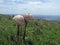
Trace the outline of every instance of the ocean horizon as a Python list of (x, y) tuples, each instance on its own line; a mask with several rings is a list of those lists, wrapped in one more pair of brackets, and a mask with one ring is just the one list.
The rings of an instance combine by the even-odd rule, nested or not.
[[(34, 18), (39, 19), (52, 21), (60, 21), (60, 15), (34, 15), (33, 14)], [(25, 15), (23, 14), (2, 14), (5, 15), (13, 16), (18, 15)]]

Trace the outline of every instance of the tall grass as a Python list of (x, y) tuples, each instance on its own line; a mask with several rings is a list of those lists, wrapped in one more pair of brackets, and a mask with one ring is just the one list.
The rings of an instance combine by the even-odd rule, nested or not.
[[(31, 21), (28, 23), (27, 27), (26, 31), (27, 29), (26, 38), (26, 43), (32, 45), (60, 45), (60, 22), (49, 21), (45, 20), (36, 20), (35, 22)], [(1, 14), (0, 18), (1, 16), (0, 21), (0, 45), (24, 45), (22, 38), (23, 39), (22, 35), (23, 37), (24, 26), (22, 26), (21, 33), (20, 38), (21, 36), (21, 43), (17, 43), (16, 40), (16, 35), (17, 31), (15, 23), (12, 19), (12, 16), (2, 16)]]

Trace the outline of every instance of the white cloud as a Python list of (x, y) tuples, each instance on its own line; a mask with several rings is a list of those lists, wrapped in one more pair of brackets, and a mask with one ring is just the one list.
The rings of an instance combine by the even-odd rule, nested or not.
[(16, 0), (10, 0), (13, 1), (18, 1)]
[(24, 0), (11, 0), (9, 1), (16, 2), (20, 2)]
[(33, 4), (38, 5), (36, 4), (41, 4), (43, 2), (28, 2), (28, 4)]
[(0, 3), (3, 3), (4, 1), (5, 0), (0, 0)]
[[(20, 10), (24, 10), (24, 9), (29, 11), (27, 12), (33, 13), (31, 14), (35, 14), (48, 15), (60, 15), (60, 4), (55, 2), (54, 3), (52, 2), (43, 3), (41, 2), (29, 2), (29, 3), (21, 5), (21, 4), (17, 6), (20, 8), (22, 9)], [(24, 8), (23, 9), (23, 7), (24, 7)]]
[[(34, 1), (33, 3), (32, 1), (28, 1), (28, 3), (24, 4), (19, 3), (19, 4), (15, 3), (14, 1), (20, 1), (20, 0), (13, 0), (12, 4), (13, 3), (13, 5), (0, 5), (0, 8), (2, 8), (0, 9), (0, 13), (7, 13), (8, 12), (10, 14), (10, 13), (23, 14), (28, 12), (33, 14), (40, 14), (40, 15), (60, 15), (60, 3), (59, 3), (60, 1), (57, 1), (57, 0), (49, 0), (48, 2)], [(21, 0), (22, 2), (23, 0)], [(14, 2), (14, 3), (13, 2)]]

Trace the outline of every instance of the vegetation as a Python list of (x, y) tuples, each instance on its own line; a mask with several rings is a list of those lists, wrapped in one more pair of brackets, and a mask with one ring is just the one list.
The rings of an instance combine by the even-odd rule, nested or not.
[[(53, 21), (41, 20), (36, 20), (33, 22), (34, 21), (29, 21), (28, 26), (27, 24), (27, 28), (26, 31), (27, 29), (26, 38), (26, 45), (60, 45), (60, 22)], [(13, 16), (5, 16), (7, 15), (3, 16), (5, 15), (0, 15), (0, 45), (24, 45), (24, 43), (22, 39), (23, 39), (23, 37), (24, 25), (20, 27), (22, 27), (21, 30), (20, 34), (21, 34), (20, 36), (21, 40), (20, 38), (20, 43), (17, 43), (16, 40), (17, 36), (16, 38), (17, 29), (16, 24), (12, 19)]]

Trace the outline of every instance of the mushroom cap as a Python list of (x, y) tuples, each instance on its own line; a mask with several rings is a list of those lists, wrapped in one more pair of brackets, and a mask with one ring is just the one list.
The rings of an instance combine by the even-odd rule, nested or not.
[(24, 18), (22, 15), (17, 15), (13, 17), (13, 19), (17, 24), (21, 24), (20, 25), (25, 23)]
[(24, 18), (26, 21), (33, 20), (35, 18), (30, 14), (28, 14), (24, 16)]

